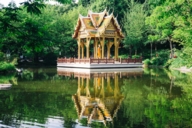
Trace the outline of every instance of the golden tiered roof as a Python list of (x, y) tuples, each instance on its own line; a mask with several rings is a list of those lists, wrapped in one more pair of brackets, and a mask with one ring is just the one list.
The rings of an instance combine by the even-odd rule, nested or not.
[(95, 13), (91, 11), (89, 11), (87, 16), (82, 16), (80, 13), (78, 20), (73, 36), (73, 38), (78, 38), (80, 35), (80, 38), (93, 37), (97, 37), (106, 36), (104, 37), (111, 36), (115, 36), (115, 32), (116, 33), (118, 34), (116, 36), (120, 37), (118, 38), (123, 38), (124, 36), (122, 32), (119, 24), (117, 20), (114, 16), (112, 12), (109, 16), (109, 14), (105, 9), (104, 11), (99, 13)]
[[(92, 121), (103, 122), (105, 125), (106, 123), (106, 121), (112, 121), (120, 107), (121, 103), (123, 99), (123, 96), (119, 96), (117, 99), (113, 97), (108, 98), (106, 97), (104, 101), (99, 98), (94, 98), (83, 96), (79, 96), (75, 94), (75, 95), (72, 96), (79, 118), (79, 119), (86, 118), (87, 118), (89, 125)], [(109, 99), (112, 104), (108, 105)]]

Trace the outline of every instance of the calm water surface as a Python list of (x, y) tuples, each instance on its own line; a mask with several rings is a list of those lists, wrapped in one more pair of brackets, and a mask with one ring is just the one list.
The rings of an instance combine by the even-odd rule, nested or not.
[(192, 83), (191, 74), (183, 74), (177, 71), (169, 71), (161, 69), (128, 70), (101, 72), (86, 73), (85, 71), (59, 70), (55, 68), (27, 68), (20, 74), (0, 75), (0, 83), (10, 83), (13, 85), (7, 88), (3, 87), (0, 88), (0, 127), (11, 128), (37, 128), (41, 127), (52, 128), (83, 128), (85, 127), (100, 128), (104, 127), (111, 128), (188, 128), (192, 127)]

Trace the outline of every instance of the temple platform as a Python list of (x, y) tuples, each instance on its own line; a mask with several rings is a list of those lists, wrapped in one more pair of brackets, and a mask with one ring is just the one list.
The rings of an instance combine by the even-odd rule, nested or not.
[(64, 68), (75, 68), (92, 69), (104, 69), (121, 68), (142, 68), (142, 59), (120, 59), (116, 61), (113, 59), (76, 59), (72, 58), (68, 59), (64, 58), (61, 58), (57, 60), (57, 67)]
[(57, 67), (57, 71), (58, 75), (62, 76), (66, 76), (71, 77), (71, 76), (75, 77), (88, 78), (93, 78), (97, 77), (95, 78), (102, 77), (113, 77), (113, 79), (115, 75), (119, 74), (120, 77), (125, 76), (127, 77), (132, 76), (142, 76), (143, 72), (143, 68), (116, 68), (108, 69), (110, 68), (104, 69), (92, 69), (76, 68), (63, 68)]
[(109, 69), (111, 68), (99, 69), (91, 69), (77, 68), (69, 68), (57, 67), (57, 71), (60, 72), (75, 72), (88, 74), (91, 73), (98, 73), (105, 72), (109, 73), (120, 72), (132, 72), (136, 73), (139, 72), (143, 72), (143, 68), (115, 68)]

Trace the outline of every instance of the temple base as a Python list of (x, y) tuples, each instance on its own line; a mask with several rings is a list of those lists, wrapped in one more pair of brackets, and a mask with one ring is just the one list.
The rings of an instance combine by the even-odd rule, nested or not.
[(102, 63), (98, 64), (92, 64), (86, 63), (84, 64), (80, 63), (82, 64), (74, 63), (57, 63), (57, 67), (72, 68), (78, 68), (93, 69), (104, 69), (109, 68), (107, 69), (114, 68), (142, 68), (142, 63), (137, 63), (121, 64), (122, 63), (107, 64), (103, 63), (102, 65)]

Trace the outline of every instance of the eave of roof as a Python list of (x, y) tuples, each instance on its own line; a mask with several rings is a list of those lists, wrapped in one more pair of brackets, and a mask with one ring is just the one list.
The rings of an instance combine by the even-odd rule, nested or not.
[[(124, 38), (124, 36), (122, 32), (119, 24), (117, 20), (118, 19), (113, 16), (113, 13), (112, 13), (109, 15), (107, 11), (106, 12), (106, 8), (103, 12), (99, 13), (93, 13), (93, 12), (89, 10), (88, 15), (89, 16), (85, 16), (87, 17), (81, 15), (80, 13), (79, 16), (77, 24), (75, 28), (74, 34), (72, 36), (73, 38), (77, 38), (78, 36), (79, 29), (80, 29), (82, 25), (83, 29), (87, 34), (87, 36), (94, 36), (96, 37), (102, 35), (105, 31), (107, 27), (111, 21), (112, 19), (114, 22), (115, 27), (116, 25), (117, 31), (118, 33), (121, 38)], [(96, 22), (93, 16), (94, 15), (98, 15), (99, 19), (97, 20), (100, 20)], [(107, 19), (109, 18), (109, 20), (105, 20)]]

